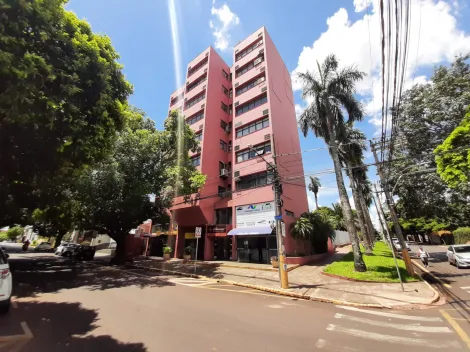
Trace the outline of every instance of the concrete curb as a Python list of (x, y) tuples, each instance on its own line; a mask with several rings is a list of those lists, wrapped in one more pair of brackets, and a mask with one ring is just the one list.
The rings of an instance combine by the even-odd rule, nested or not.
[(231, 285), (249, 288), (257, 290), (290, 297), (298, 299), (308, 300), (347, 306), (367, 308), (392, 309), (395, 307), (384, 305), (375, 304), (357, 303), (346, 301), (337, 300), (311, 296), (292, 292), (289, 292), (282, 289), (277, 289), (261, 286), (243, 283), (222, 279), (216, 279), (201, 275), (180, 272), (171, 270), (156, 268), (152, 268), (138, 265), (126, 264), (126, 266), (145, 270), (156, 271), (180, 276), (196, 278), (208, 280), (219, 283), (229, 284)]
[(389, 284), (400, 284), (400, 282), (390, 282), (363, 280), (346, 277), (334, 274), (329, 273), (322, 271), (321, 274), (326, 276), (338, 279), (354, 282), (366, 283), (370, 283)]
[(430, 304), (436, 303), (436, 302), (440, 300), (441, 296), (438, 290), (437, 290), (428, 282), (423, 278), (423, 272), (425, 272), (422, 267), (422, 266), (416, 263), (412, 260), (411, 259), (412, 264), (417, 267), (420, 271), (421, 273), (417, 275), (419, 275), (422, 281), (424, 281), (429, 288), (435, 293), (436, 297), (432, 300)]

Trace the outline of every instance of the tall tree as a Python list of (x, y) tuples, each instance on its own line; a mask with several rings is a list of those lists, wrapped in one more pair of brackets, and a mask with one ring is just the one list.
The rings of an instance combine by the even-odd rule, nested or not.
[(352, 123), (349, 123), (344, 126), (345, 128), (338, 133), (339, 147), (339, 153), (342, 164), (346, 167), (348, 178), (349, 176), (353, 197), (353, 199), (358, 216), (359, 224), (364, 241), (365, 253), (371, 256), (372, 252), (373, 234), (366, 221), (366, 217), (365, 213), (369, 211), (363, 207), (362, 194), (361, 194), (357, 171), (363, 167), (363, 151), (366, 150), (365, 142), (366, 138), (364, 134), (358, 129), (353, 127)]
[(314, 193), (316, 207), (317, 211), (319, 209), (318, 202), (318, 195), (319, 189), (321, 186), (321, 184), (319, 178), (317, 177), (310, 176), (310, 182), (308, 186), (308, 190)]
[[(78, 180), (75, 202), (73, 206), (75, 223), (82, 229), (94, 229), (107, 234), (117, 242), (116, 261), (121, 262), (125, 260), (125, 240), (131, 230), (147, 219), (151, 218), (157, 221), (166, 215), (166, 211), (177, 188), (186, 194), (193, 192), (204, 184), (205, 178), (192, 165), (189, 158), (188, 150), (195, 150), (198, 145), (194, 133), (177, 111), (173, 111), (166, 120), (164, 131), (157, 131), (152, 121), (144, 116), (143, 111), (131, 109), (126, 113), (127, 125), (116, 141), (112, 155), (96, 167), (92, 168)], [(151, 200), (151, 195), (159, 195), (155, 202)], [(176, 147), (180, 143), (181, 148)]]
[[(365, 74), (352, 67), (339, 69), (338, 61), (334, 55), (329, 55), (321, 65), (317, 61), (318, 73), (299, 73), (299, 78), (303, 85), (302, 95), (304, 99), (311, 99), (312, 101), (302, 114), (299, 122), (304, 136), (308, 135), (309, 130), (312, 130), (317, 137), (321, 137), (329, 147), (328, 149), (334, 165), (337, 184), (345, 221), (352, 244), (354, 256), (354, 264), (355, 270), (360, 272), (368, 270), (363, 260), (356, 229), (353, 219), (352, 211), (344, 182), (341, 163), (339, 155), (337, 139), (340, 130), (344, 129), (346, 122), (360, 121), (363, 117), (362, 105), (355, 99), (355, 85), (357, 81), (362, 80)], [(343, 111), (348, 113), (347, 121)]]
[(0, 224), (19, 220), (25, 215), (23, 209), (31, 211), (39, 207), (45, 188), (55, 183), (57, 173), (72, 175), (76, 170), (101, 160), (105, 157), (113, 144), (116, 132), (123, 127), (123, 107), (132, 91), (122, 72), (122, 67), (118, 62), (119, 57), (107, 36), (94, 34), (86, 21), (78, 19), (75, 14), (64, 9), (65, 0), (42, 0), (34, 1), (0, 0), (0, 210)]

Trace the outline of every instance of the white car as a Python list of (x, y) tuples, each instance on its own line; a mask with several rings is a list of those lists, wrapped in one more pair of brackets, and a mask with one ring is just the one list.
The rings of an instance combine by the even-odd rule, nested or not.
[[(399, 238), (392, 238), (392, 242), (396, 249), (399, 251), (401, 250), (401, 245), (398, 239)], [(407, 251), (411, 251), (411, 249), (408, 243), (405, 240), (405, 244)]]
[(69, 243), (67, 242), (61, 242), (61, 243), (55, 250), (55, 255), (61, 255), (65, 248)]
[(35, 247), (34, 251), (38, 251), (49, 252), (53, 251), (53, 249), (50, 243), (44, 242), (41, 243)]
[(10, 303), (12, 291), (12, 277), (7, 259), (9, 256), (0, 248), (0, 314), (8, 313), (10, 307)]
[(449, 264), (455, 264), (457, 268), (463, 268), (470, 267), (470, 245), (452, 245), (448, 247), (447, 254)]

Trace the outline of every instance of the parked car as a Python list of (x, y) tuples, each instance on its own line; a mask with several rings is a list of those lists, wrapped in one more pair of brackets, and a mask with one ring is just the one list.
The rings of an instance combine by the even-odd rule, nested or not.
[(457, 268), (463, 268), (470, 267), (470, 245), (452, 245), (448, 247), (447, 253), (448, 261), (450, 265), (456, 265)]
[(74, 251), (75, 248), (79, 246), (79, 244), (73, 243), (69, 243), (62, 246), (62, 245), (57, 248), (55, 254), (67, 257), (71, 257), (73, 255)]
[(72, 245), (76, 245), (71, 243), (65, 242), (61, 242), (61, 243), (55, 250), (55, 255), (62, 255), (62, 254), (67, 246)]
[(0, 314), (4, 314), (8, 313), (10, 307), (10, 303), (12, 291), (12, 277), (8, 263), (8, 259), (9, 255), (5, 253), (3, 249), (0, 249)]
[(39, 251), (45, 252), (49, 252), (53, 251), (52, 245), (51, 244), (46, 242), (42, 242), (34, 248), (34, 251), (40, 252)]
[[(398, 239), (399, 238), (392, 238), (392, 242), (395, 247), (398, 251), (400, 251), (402, 250), (401, 245)], [(405, 240), (405, 244), (407, 251), (411, 251), (411, 248), (407, 242)]]
[(64, 249), (60, 255), (66, 257), (74, 258), (80, 260), (93, 260), (95, 253), (96, 248), (92, 246), (75, 244), (68, 244), (68, 245), (64, 247)]

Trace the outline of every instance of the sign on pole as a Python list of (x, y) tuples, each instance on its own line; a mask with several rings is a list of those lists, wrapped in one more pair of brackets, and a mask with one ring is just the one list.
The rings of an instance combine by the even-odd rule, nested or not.
[(281, 234), (284, 238), (286, 235), (286, 225), (284, 221), (281, 221)]
[(202, 237), (202, 227), (196, 227), (195, 230), (195, 238), (198, 239)]

